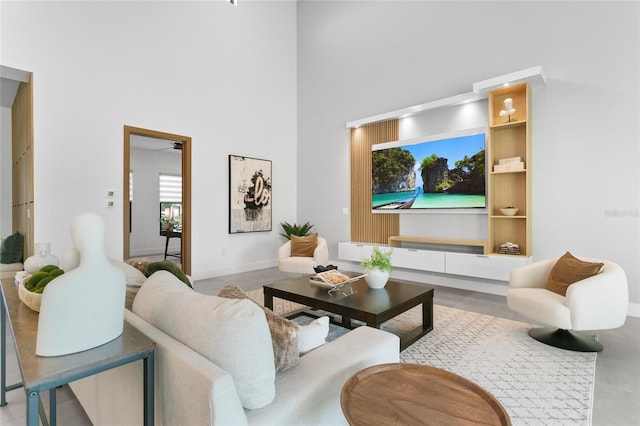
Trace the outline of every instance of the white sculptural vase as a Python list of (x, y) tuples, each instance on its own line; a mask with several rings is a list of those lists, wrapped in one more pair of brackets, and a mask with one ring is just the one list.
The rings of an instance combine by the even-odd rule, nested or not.
[(383, 271), (379, 269), (366, 270), (367, 274), (365, 277), (365, 280), (370, 288), (375, 289), (384, 288), (388, 280), (389, 276), (389, 272)]
[(54, 255), (50, 255), (50, 243), (35, 243), (35, 254), (25, 260), (24, 265), (24, 270), (29, 273), (33, 274), (39, 271), (43, 267), (49, 265), (59, 266), (59, 259)]

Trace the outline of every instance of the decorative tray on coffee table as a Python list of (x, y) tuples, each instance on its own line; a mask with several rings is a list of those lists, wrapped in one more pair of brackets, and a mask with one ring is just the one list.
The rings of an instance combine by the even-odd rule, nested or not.
[(366, 276), (366, 274), (359, 275), (354, 277), (349, 276), (336, 270), (328, 270), (317, 274), (310, 277), (310, 282), (313, 284), (328, 288), (330, 293), (338, 290)]

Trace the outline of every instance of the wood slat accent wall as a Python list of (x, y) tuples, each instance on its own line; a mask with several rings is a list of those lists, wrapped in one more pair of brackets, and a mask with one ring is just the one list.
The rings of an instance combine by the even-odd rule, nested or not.
[(387, 244), (389, 236), (399, 235), (399, 218), (397, 214), (372, 214), (371, 195), (372, 191), (371, 178), (371, 147), (375, 144), (398, 140), (398, 129), (399, 121), (396, 119), (351, 129), (350, 149), (351, 157), (351, 241), (381, 244)]
[(20, 83), (12, 108), (12, 230), (20, 232), (24, 237), (24, 247), (23, 258), (27, 258), (33, 254), (34, 246), (34, 232), (33, 228), (34, 218), (33, 149), (33, 98), (32, 75), (28, 83)]

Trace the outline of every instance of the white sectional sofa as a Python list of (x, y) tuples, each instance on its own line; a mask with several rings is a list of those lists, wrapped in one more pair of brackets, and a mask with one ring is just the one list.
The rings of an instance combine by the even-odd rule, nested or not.
[[(155, 425), (183, 425), (337, 425), (346, 424), (340, 405), (340, 393), (343, 385), (351, 375), (368, 366), (399, 361), (399, 338), (391, 333), (362, 326), (301, 356), (297, 365), (282, 372), (275, 373), (270, 336), (265, 342), (264, 333), (269, 331), (262, 309), (252, 301), (225, 299), (196, 293), (167, 272), (157, 272), (146, 281), (134, 301), (132, 310), (125, 310), (125, 320), (156, 342), (155, 371)], [(137, 362), (71, 383), (71, 387), (94, 425), (142, 425), (142, 368)]]

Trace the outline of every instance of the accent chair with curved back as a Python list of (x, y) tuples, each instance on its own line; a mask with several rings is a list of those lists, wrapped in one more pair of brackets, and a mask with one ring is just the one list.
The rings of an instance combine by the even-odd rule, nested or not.
[[(325, 239), (317, 236), (317, 233), (310, 236), (301, 237), (291, 236), (294, 246), (292, 251), (292, 241), (290, 240), (283, 244), (278, 250), (278, 267), (280, 271), (306, 275), (315, 273), (314, 268), (315, 266), (328, 264), (328, 247)], [(307, 253), (297, 251), (295, 245), (298, 241), (303, 240), (316, 234), (317, 241), (314, 248), (307, 250)]]
[[(514, 269), (510, 276), (510, 284), (507, 294), (507, 303), (509, 308), (549, 327), (529, 329), (528, 334), (536, 340), (549, 345), (569, 350), (585, 352), (600, 352), (604, 347), (593, 336), (573, 332), (583, 330), (598, 330), (618, 328), (625, 323), (628, 307), (628, 290), (626, 274), (619, 265), (610, 261), (584, 258), (579, 260), (568, 253), (558, 259), (548, 259)], [(565, 294), (553, 287), (553, 281), (564, 273), (566, 278), (577, 270), (588, 265), (595, 268), (595, 273), (585, 278), (580, 278), (580, 272), (573, 276), (578, 278), (572, 283), (565, 279)]]

